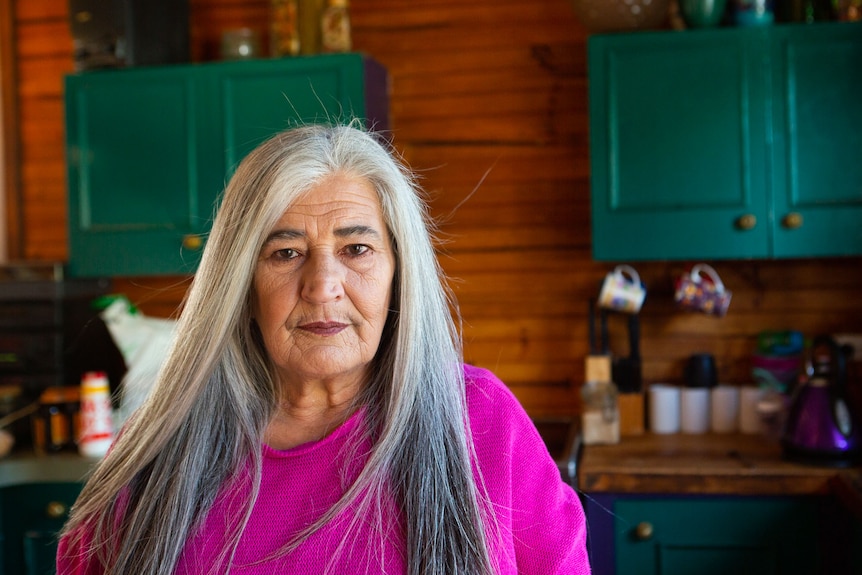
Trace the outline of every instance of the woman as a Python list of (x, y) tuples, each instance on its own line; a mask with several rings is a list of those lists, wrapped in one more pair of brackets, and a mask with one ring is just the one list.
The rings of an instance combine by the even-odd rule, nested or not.
[(283, 133), (262, 144), (243, 161), (228, 186), (178, 325), (176, 340), (149, 399), (134, 416), (84, 488), (65, 529), (58, 554), (58, 574), (379, 573), (421, 575), (483, 575), (519, 573), (588, 573), (583, 511), (574, 492), (564, 484), (535, 429), (510, 392), (492, 373), (463, 365), (458, 335), (426, 222), (425, 207), (407, 170), (372, 136), (354, 127), (307, 126)]

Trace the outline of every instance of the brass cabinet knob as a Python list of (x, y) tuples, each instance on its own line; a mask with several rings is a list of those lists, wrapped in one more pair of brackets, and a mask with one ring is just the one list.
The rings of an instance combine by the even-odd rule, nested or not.
[(757, 220), (756, 216), (752, 214), (744, 214), (736, 219), (735, 224), (736, 228), (740, 230), (751, 230), (756, 226)]
[(800, 213), (796, 212), (792, 212), (782, 217), (782, 226), (787, 229), (797, 229), (803, 226), (803, 217)]
[(183, 237), (182, 244), (184, 249), (192, 251), (196, 251), (200, 250), (203, 246), (203, 240), (201, 236), (196, 234), (188, 234)]
[(57, 501), (52, 501), (47, 504), (45, 510), (45, 514), (48, 518), (55, 519), (61, 519), (66, 516), (68, 511), (68, 507), (65, 503)]
[(634, 531), (635, 537), (638, 540), (642, 541), (646, 541), (652, 538), (654, 531), (653, 525), (649, 522), (644, 521), (637, 524)]

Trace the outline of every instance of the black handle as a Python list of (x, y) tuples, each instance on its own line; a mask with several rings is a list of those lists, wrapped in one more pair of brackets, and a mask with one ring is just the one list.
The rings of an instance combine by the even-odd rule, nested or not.
[(834, 385), (833, 390), (842, 395), (846, 387), (847, 370), (846, 361), (846, 357), (841, 347), (831, 336), (825, 335), (819, 335), (814, 338), (811, 349), (812, 357), (816, 359), (816, 352), (821, 347), (828, 347), (830, 355), (830, 380)]
[(639, 341), (640, 339), (639, 326), (639, 316), (635, 314), (630, 315), (628, 320), (629, 336), (629, 357), (632, 359), (640, 359)]
[(608, 321), (608, 311), (601, 308), (600, 313), (600, 353), (607, 356), (610, 352), (609, 344)]

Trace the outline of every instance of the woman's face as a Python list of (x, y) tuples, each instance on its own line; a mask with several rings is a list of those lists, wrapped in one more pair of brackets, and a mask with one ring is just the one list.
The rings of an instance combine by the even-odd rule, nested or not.
[(355, 384), (363, 378), (378, 348), (389, 306), (395, 266), (395, 258), (376, 192), (367, 181), (336, 173), (323, 180), (286, 211), (269, 234), (260, 252), (254, 277), (253, 314), (262, 334), (266, 350), (277, 369), (282, 384), (316, 381)]

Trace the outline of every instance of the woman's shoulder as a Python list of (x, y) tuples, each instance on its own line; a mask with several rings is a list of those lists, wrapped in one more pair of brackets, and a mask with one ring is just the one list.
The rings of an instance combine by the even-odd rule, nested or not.
[(466, 364), (463, 366), (466, 389), (466, 398), (468, 407), (471, 411), (492, 408), (497, 412), (502, 408), (514, 408), (521, 410), (520, 403), (507, 385), (488, 369)]
[(528, 415), (512, 391), (491, 370), (464, 364), (466, 402), (470, 424), (475, 440), (492, 436), (502, 439), (525, 434), (532, 434), (534, 427)]

